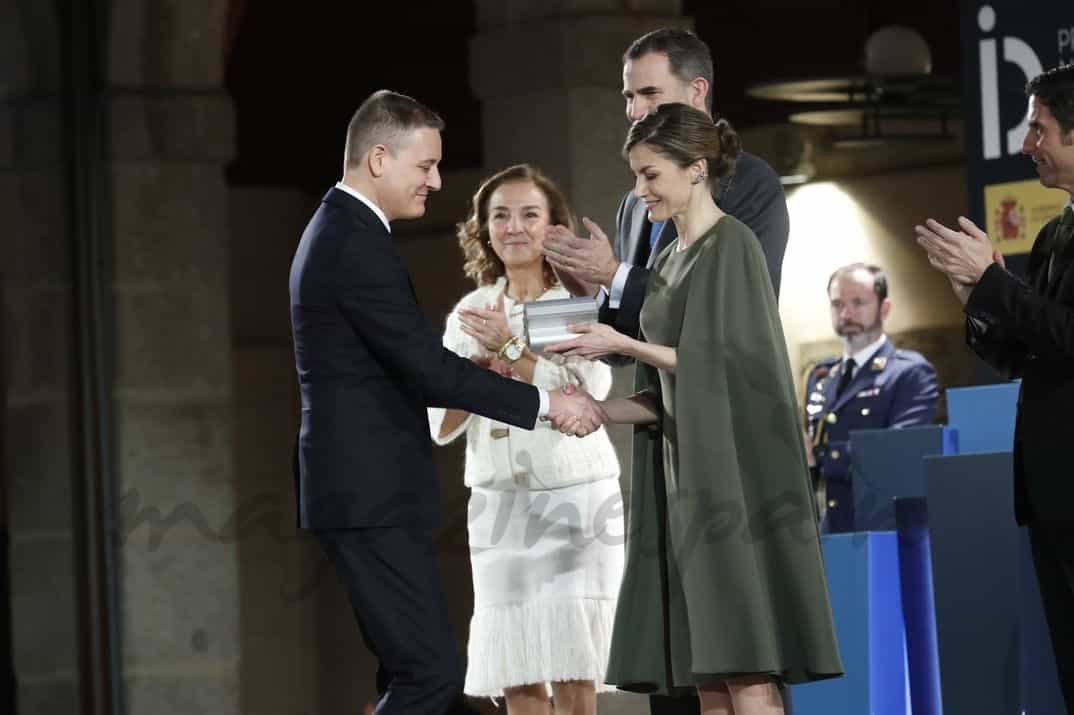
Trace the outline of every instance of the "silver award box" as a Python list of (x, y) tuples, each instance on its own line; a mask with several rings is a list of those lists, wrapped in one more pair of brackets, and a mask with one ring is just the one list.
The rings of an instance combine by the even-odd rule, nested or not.
[(524, 303), (524, 333), (528, 346), (536, 352), (541, 352), (547, 346), (575, 338), (576, 334), (567, 329), (569, 324), (592, 324), (598, 322), (598, 303), (591, 297), (549, 300)]

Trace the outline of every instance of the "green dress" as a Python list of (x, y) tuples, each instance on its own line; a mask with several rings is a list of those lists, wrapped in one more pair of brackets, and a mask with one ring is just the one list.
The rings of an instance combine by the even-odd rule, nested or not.
[(606, 681), (626, 690), (667, 693), (744, 674), (770, 674), (788, 684), (841, 676), (842, 670), (832, 620), (790, 366), (775, 300), (760, 245), (748, 226), (726, 215), (682, 252), (673, 243), (655, 261), (640, 319), (645, 340), (676, 348), (677, 364), (675, 375), (638, 363), (637, 389), (652, 393), (663, 409), (662, 422), (635, 429), (626, 565), (617, 610)]

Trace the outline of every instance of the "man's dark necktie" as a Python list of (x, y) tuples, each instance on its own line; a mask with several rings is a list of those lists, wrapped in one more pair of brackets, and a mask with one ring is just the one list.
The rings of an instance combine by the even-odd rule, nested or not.
[(640, 266), (648, 266), (655, 257), (655, 252), (660, 233), (664, 225), (664, 220), (650, 223), (650, 229), (647, 243), (642, 244), (638, 247), (635, 259)]
[(1057, 259), (1066, 249), (1074, 235), (1074, 210), (1069, 203), (1064, 210), (1056, 231), (1049, 263), (1049, 280), (1051, 280), (1055, 263)]
[(855, 360), (852, 358), (848, 358), (843, 364), (842, 372), (840, 375), (835, 394), (836, 400), (841, 395), (851, 381), (856, 364)]

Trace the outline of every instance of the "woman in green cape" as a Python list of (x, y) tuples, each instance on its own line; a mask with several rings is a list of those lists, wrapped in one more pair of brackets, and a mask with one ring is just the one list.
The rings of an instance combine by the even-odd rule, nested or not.
[(741, 144), (729, 124), (683, 104), (665, 104), (632, 125), (623, 151), (636, 178), (634, 193), (647, 203), (650, 221), (674, 220), (679, 238), (656, 258), (641, 314), (642, 340), (635, 340), (603, 325), (579, 326), (585, 336), (567, 353), (593, 357), (617, 352), (637, 359), (636, 394), (602, 403), (610, 422), (635, 424), (626, 568), (618, 602), (607, 680), (625, 690), (670, 693), (696, 687), (704, 714), (783, 714), (782, 685), (841, 676), (842, 667), (835, 638), (788, 357), (775, 300), (758, 240), (748, 227), (716, 206), (709, 185), (732, 170)]

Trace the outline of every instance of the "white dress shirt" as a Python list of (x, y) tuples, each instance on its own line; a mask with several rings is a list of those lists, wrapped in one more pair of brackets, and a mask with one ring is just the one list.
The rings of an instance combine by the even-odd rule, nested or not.
[(334, 187), (357, 199), (363, 203), (374, 212), (374, 213), (381, 221), (388, 232), (391, 233), (389, 221), (383, 211), (372, 201), (356, 190), (342, 182), (337, 182)]
[(882, 333), (879, 338), (857, 352), (850, 354), (844, 351), (843, 358), (843, 364), (845, 367), (847, 359), (852, 359), (855, 361), (855, 366), (854, 371), (856, 371), (865, 365), (887, 340), (886, 335)]

